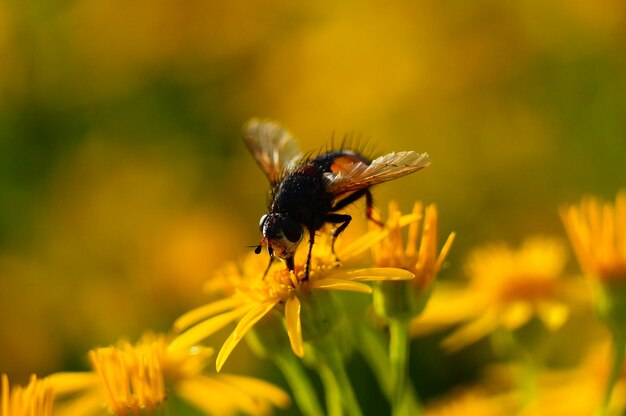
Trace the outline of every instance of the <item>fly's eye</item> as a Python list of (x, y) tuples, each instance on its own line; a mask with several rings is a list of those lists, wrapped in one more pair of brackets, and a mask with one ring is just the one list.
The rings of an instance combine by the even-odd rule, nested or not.
[(268, 216), (269, 215), (265, 214), (260, 218), (259, 225), (259, 229), (263, 230), (263, 226)]
[(303, 231), (301, 226), (295, 221), (288, 217), (282, 221), (282, 230), (284, 235), (290, 242), (295, 243), (299, 241), (302, 237)]

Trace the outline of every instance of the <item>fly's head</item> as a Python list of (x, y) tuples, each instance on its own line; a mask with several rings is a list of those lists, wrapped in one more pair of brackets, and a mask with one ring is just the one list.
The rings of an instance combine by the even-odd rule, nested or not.
[(264, 243), (267, 242), (268, 253), (273, 257), (274, 256), (284, 259), (289, 259), (294, 257), (297, 248), (303, 237), (303, 229), (301, 225), (287, 214), (277, 213), (271, 212), (262, 216), (259, 223), (259, 228), (262, 233), (263, 239), (255, 251), (258, 254), (261, 250)]

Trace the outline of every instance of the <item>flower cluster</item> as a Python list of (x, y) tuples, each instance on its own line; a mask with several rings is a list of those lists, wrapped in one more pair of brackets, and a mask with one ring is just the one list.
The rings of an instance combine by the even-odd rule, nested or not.
[[(299, 247), (292, 271), (278, 261), (267, 267), (266, 259), (251, 254), (216, 271), (203, 287), (211, 301), (180, 316), (167, 334), (146, 333), (136, 344), (124, 340), (88, 352), (90, 371), (54, 374), (41, 379), (33, 376), (25, 387), (10, 386), (6, 374), (1, 379), (0, 416), (62, 416), (110, 414), (118, 416), (168, 414), (168, 402), (173, 397), (206, 414), (270, 414), (276, 408), (287, 408), (292, 398), (301, 414), (359, 415), (363, 413), (344, 364), (357, 351), (371, 367), (395, 415), (422, 413), (428, 415), (481, 414), (559, 415), (620, 414), (626, 409), (626, 325), (626, 192), (620, 192), (613, 204), (586, 197), (581, 204), (561, 208), (561, 217), (580, 266), (591, 287), (568, 270), (567, 246), (561, 238), (543, 236), (529, 237), (516, 247), (503, 243), (489, 243), (470, 252), (465, 261), (465, 281), (444, 281), (437, 276), (445, 269), (455, 236), (454, 231), (439, 245), (439, 216), (436, 206), (416, 203), (410, 213), (403, 215), (393, 202), (384, 221), (377, 211), (369, 231), (334, 250), (332, 234), (325, 229), (318, 234), (307, 273), (308, 247)], [(494, 351), (507, 366), (491, 367), (483, 381), (431, 402), (424, 407), (412, 386), (409, 362), (411, 338), (446, 330), (440, 345), (450, 354), (487, 338), (493, 341)], [(579, 367), (554, 369), (545, 358), (545, 339), (557, 338), (591, 309), (592, 305), (612, 338), (600, 329)], [(274, 385), (251, 376), (226, 374), (220, 371), (243, 339), (259, 357), (270, 358), (283, 373), (293, 396)], [(325, 390), (325, 406), (321, 405), (305, 366), (317, 372)], [(355, 293), (365, 300), (349, 306), (347, 293)], [(581, 341), (580, 355), (586, 351)]]

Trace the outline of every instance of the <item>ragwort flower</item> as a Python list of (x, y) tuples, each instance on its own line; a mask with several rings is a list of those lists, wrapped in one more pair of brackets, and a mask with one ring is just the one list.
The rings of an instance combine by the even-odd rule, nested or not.
[(19, 386), (14, 386), (10, 388), (8, 377), (5, 373), (1, 375), (0, 397), (0, 416), (52, 416), (54, 396), (54, 389), (50, 382), (45, 378), (39, 379), (33, 374), (27, 386), (23, 387)]
[[(104, 406), (112, 415), (120, 416), (144, 414), (149, 415), (156, 414), (162, 409), (168, 396), (174, 394), (207, 414), (269, 414), (273, 406), (284, 407), (289, 403), (289, 396), (278, 388), (261, 380), (242, 376), (209, 374), (205, 372), (206, 364), (213, 354), (212, 349), (200, 347), (187, 349), (169, 350), (166, 336), (148, 333), (135, 345), (123, 340), (114, 346), (93, 349), (88, 354), (94, 372), (79, 374), (85, 378), (72, 389), (66, 388), (64, 393), (73, 393), (73, 397), (66, 403), (60, 414), (69, 416), (97, 414)], [(69, 373), (58, 375), (68, 378)]]
[(599, 316), (607, 326), (613, 336), (613, 366), (608, 378), (603, 406), (605, 412), (610, 405), (612, 392), (619, 379), (624, 359), (624, 350), (626, 343), (626, 189), (616, 195), (615, 204), (603, 203), (592, 197), (584, 198), (580, 205), (562, 208), (561, 213), (562, 219), (581, 267), (595, 290), (595, 306)]
[(584, 198), (580, 205), (563, 207), (560, 212), (563, 222), (571, 243), (582, 269), (588, 276), (609, 284), (613, 281), (626, 280), (626, 190), (622, 190), (616, 197), (615, 204), (603, 203), (592, 197)]
[(443, 341), (443, 346), (450, 350), (460, 349), (476, 341), (500, 328), (515, 330), (526, 324), (531, 318), (536, 317), (550, 330), (555, 330), (561, 327), (569, 315), (568, 301), (576, 294), (577, 288), (564, 279), (564, 268), (566, 261), (565, 247), (556, 239), (538, 237), (526, 240), (517, 251), (501, 244), (491, 245), (475, 250), (470, 256), (465, 268), (470, 280), (468, 287), (448, 286), (440, 285), (421, 316), (413, 324), (412, 333), (415, 335), (454, 324), (463, 324)]
[(584, 198), (580, 205), (561, 208), (561, 216), (572, 245), (582, 269), (596, 290), (595, 305), (600, 316), (614, 333), (619, 335), (626, 343), (626, 331), (623, 326), (626, 319), (626, 189), (617, 194), (615, 205), (608, 203), (602, 203), (596, 199), (591, 197)]
[[(325, 234), (317, 238), (311, 261), (311, 268), (308, 280), (304, 280), (304, 266), (306, 253), (301, 250), (296, 257), (296, 273), (286, 270), (284, 266), (271, 269), (266, 277), (262, 279), (264, 267), (256, 270), (250, 270), (253, 276), (243, 275), (236, 279), (239, 283), (231, 296), (211, 303), (191, 311), (179, 318), (175, 324), (175, 329), (183, 332), (170, 344), (170, 349), (185, 348), (198, 343), (229, 323), (238, 320), (238, 324), (222, 347), (218, 355), (216, 364), (219, 371), (234, 348), (256, 323), (273, 310), (278, 310), (284, 314), (287, 331), (293, 352), (301, 358), (304, 354), (304, 341), (314, 338), (322, 333), (328, 334), (336, 322), (325, 319), (315, 319), (319, 316), (333, 316), (332, 312), (324, 311), (324, 308), (332, 308), (332, 302), (320, 302), (321, 291), (351, 291), (369, 294), (373, 290), (362, 281), (393, 280), (413, 279), (413, 274), (404, 270), (389, 268), (377, 268), (347, 269), (340, 266), (337, 257), (344, 262), (369, 249), (372, 244), (387, 236), (388, 230), (378, 229), (368, 233), (338, 252), (336, 257), (332, 252), (330, 238)], [(409, 220), (405, 217), (401, 222), (406, 224)], [(318, 327), (322, 320), (325, 328)]]
[[(537, 376), (537, 394), (535, 400), (529, 404), (522, 414), (524, 416), (581, 416), (601, 414), (597, 411), (602, 408), (607, 386), (607, 380), (612, 370), (611, 346), (609, 342), (603, 342), (592, 347), (579, 365), (573, 368), (544, 371)], [(623, 415), (626, 408), (626, 370), (623, 366), (619, 368), (619, 373), (611, 400), (606, 406), (608, 415)]]
[(491, 395), (487, 392), (478, 388), (474, 388), (456, 392), (450, 396), (436, 400), (428, 405), (423, 412), (427, 416), (496, 416), (516, 414), (517, 408), (516, 398), (510, 394), (503, 393)]
[[(449, 252), (455, 237), (455, 233), (450, 234), (439, 252), (437, 244), (438, 222), (438, 214), (436, 205), (431, 204), (424, 210), (420, 202), (415, 203), (411, 215), (402, 217), (397, 205), (392, 202), (389, 206), (389, 214), (385, 225), (390, 234), (372, 247), (372, 252), (374, 264), (379, 267), (392, 267), (404, 269), (415, 274), (415, 278), (405, 283), (397, 282), (380, 282), (375, 293), (375, 304), (377, 311), (381, 316), (406, 318), (416, 315), (421, 312), (429, 297), (435, 277), (441, 268)], [(408, 233), (405, 244), (402, 232), (401, 218), (413, 218), (408, 227)]]

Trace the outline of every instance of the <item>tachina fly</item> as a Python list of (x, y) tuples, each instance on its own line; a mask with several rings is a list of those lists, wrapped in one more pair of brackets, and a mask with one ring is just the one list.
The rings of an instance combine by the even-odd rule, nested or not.
[(304, 280), (308, 279), (312, 252), (316, 232), (329, 222), (335, 226), (332, 232), (332, 249), (337, 238), (348, 226), (353, 217), (337, 212), (363, 197), (366, 202), (366, 217), (372, 221), (373, 198), (370, 190), (371, 186), (407, 175), (430, 165), (428, 154), (411, 151), (394, 152), (371, 160), (355, 151), (344, 149), (320, 154), (314, 157), (304, 155), (295, 140), (286, 129), (273, 122), (254, 118), (244, 125), (244, 142), (270, 182), (270, 196), (267, 213), (261, 217), (259, 225), (263, 238), (255, 250), (258, 255), (265, 243), (270, 257), (270, 266), (275, 256), (284, 259), (289, 270), (295, 270), (294, 259), (296, 249), (303, 239), (305, 228), (309, 237), (309, 248), (306, 263)]

